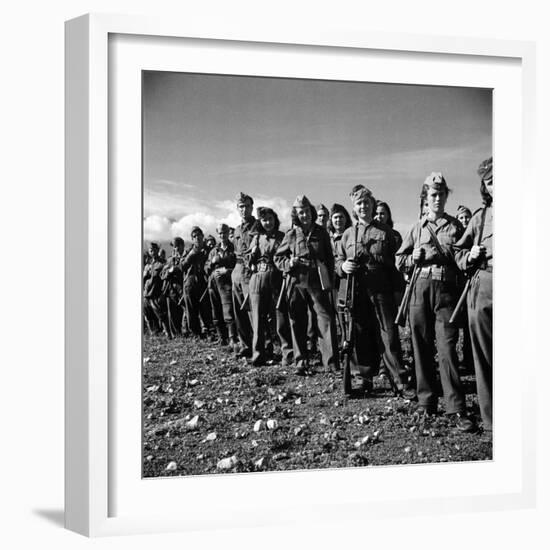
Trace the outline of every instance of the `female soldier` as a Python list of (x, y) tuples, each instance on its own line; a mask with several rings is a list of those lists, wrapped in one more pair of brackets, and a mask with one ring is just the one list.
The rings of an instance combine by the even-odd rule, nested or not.
[(294, 359), (297, 367), (296, 374), (305, 376), (310, 368), (307, 346), (307, 335), (308, 303), (312, 304), (316, 314), (316, 324), (320, 334), (321, 352), (323, 364), (334, 371), (338, 370), (338, 361), (335, 322), (330, 300), (334, 262), (329, 236), (326, 230), (315, 223), (317, 213), (306, 196), (298, 196), (293, 204), (291, 217), (293, 226), (286, 234), (274, 257), (275, 265), (289, 277), (287, 285), (287, 300), (294, 347)]
[(234, 350), (238, 347), (238, 340), (233, 309), (232, 296), (232, 286), (231, 275), (236, 263), (236, 258), (233, 245), (229, 240), (229, 227), (221, 222), (216, 229), (219, 241), (210, 252), (205, 265), (205, 272), (209, 277), (208, 288), (212, 309), (213, 321), (222, 345), (230, 344)]
[(286, 366), (291, 361), (292, 353), (292, 345), (289, 325), (284, 312), (275, 308), (281, 290), (282, 274), (275, 266), (273, 258), (284, 237), (284, 233), (279, 230), (280, 223), (277, 215), (271, 208), (261, 207), (257, 210), (257, 220), (251, 230), (251, 245), (245, 257), (252, 272), (249, 284), (249, 294), (251, 307), (253, 331), (252, 346), (252, 364), (256, 366), (263, 365), (272, 358), (273, 350), (272, 336), (277, 332), (281, 343), (282, 365)]
[(479, 405), (484, 428), (487, 432), (492, 433), (492, 275), (493, 257), (492, 240), (493, 236), (492, 221), (493, 186), (492, 157), (480, 163), (478, 171), (481, 181), (481, 192), (483, 207), (474, 214), (465, 233), (455, 246), (455, 258), (458, 265), (464, 271), (475, 270), (467, 297), (469, 326), (471, 337)]
[(362, 381), (362, 387), (367, 393), (372, 391), (372, 378), (378, 371), (381, 354), (385, 365), (392, 377), (397, 391), (401, 394), (405, 392), (412, 397), (407, 386), (407, 373), (401, 363), (401, 352), (398, 332), (394, 323), (396, 308), (394, 300), (391, 273), (394, 268), (395, 241), (390, 227), (373, 219), (375, 200), (370, 190), (361, 185), (356, 185), (350, 195), (353, 206), (353, 215), (356, 220), (356, 226), (346, 229), (339, 246), (336, 267), (337, 273), (342, 277), (353, 274), (355, 278), (354, 314), (355, 342), (352, 359)]
[(441, 173), (432, 173), (424, 182), (421, 197), (427, 201), (429, 212), (411, 227), (397, 253), (398, 266), (403, 272), (413, 266), (419, 273), (411, 298), (409, 314), (417, 383), (417, 391), (420, 410), (428, 414), (437, 413), (438, 388), (434, 358), (434, 336), (436, 341), (440, 375), (446, 414), (454, 416), (460, 431), (475, 431), (475, 424), (465, 415), (466, 409), (464, 393), (459, 376), (456, 348), (458, 329), (448, 322), (457, 302), (457, 269), (455, 264), (453, 247), (462, 235), (463, 229), (459, 222), (444, 212), (449, 189)]

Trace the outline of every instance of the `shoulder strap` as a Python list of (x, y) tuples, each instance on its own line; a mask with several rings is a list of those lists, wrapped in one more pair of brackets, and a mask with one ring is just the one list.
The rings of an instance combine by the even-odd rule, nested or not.
[(437, 236), (427, 221), (426, 226), (427, 229), (430, 234), (430, 239), (440, 255), (444, 257), (446, 256), (446, 254), (443, 249), (438, 239), (437, 240)]
[(481, 226), (480, 231), (478, 235), (477, 244), (479, 246), (481, 242), (483, 235), (485, 222), (487, 207), (483, 207), (482, 213), (481, 216)]

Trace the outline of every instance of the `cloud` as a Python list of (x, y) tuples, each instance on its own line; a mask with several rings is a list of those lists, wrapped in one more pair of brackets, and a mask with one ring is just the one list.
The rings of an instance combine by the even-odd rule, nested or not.
[[(200, 209), (175, 219), (157, 214), (146, 215), (144, 222), (144, 240), (149, 241), (168, 241), (176, 236), (180, 236), (186, 241), (190, 240), (191, 227), (200, 226), (205, 235), (211, 234), (215, 236), (216, 226), (220, 223), (225, 223), (230, 226), (235, 227), (240, 224), (240, 218), (237, 212), (233, 201), (226, 200), (209, 203), (195, 200), (195, 206), (200, 205)], [(282, 228), (290, 226), (290, 218), (291, 206), (286, 199), (278, 197), (259, 196), (255, 200), (254, 207), (265, 206), (272, 208), (279, 216)]]

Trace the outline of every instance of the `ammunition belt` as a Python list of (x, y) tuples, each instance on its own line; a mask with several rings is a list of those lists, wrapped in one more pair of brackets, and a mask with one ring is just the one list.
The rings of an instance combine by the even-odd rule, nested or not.
[(274, 269), (274, 265), (270, 262), (260, 262), (256, 265), (258, 273), (259, 272), (264, 272), (271, 271)]
[(430, 278), (437, 281), (446, 281), (457, 282), (457, 274), (456, 270), (448, 266), (440, 266), (433, 264), (435, 265), (430, 265), (421, 267), (419, 275), (420, 278)]

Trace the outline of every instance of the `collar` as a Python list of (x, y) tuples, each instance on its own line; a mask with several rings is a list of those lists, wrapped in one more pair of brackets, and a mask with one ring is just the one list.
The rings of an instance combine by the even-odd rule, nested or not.
[(427, 215), (424, 215), (422, 219), (421, 220), (421, 226), (424, 227), (429, 223), (435, 224), (434, 225), (438, 228), (440, 228), (446, 225), (450, 222), (452, 218), (446, 213), (443, 214), (443, 215), (435, 220), (430, 220)]
[(250, 216), (252, 217), (247, 221), (243, 221), (241, 224), (241, 228), (242, 230), (246, 230), (248, 229), (256, 222), (256, 218), (254, 216)]

